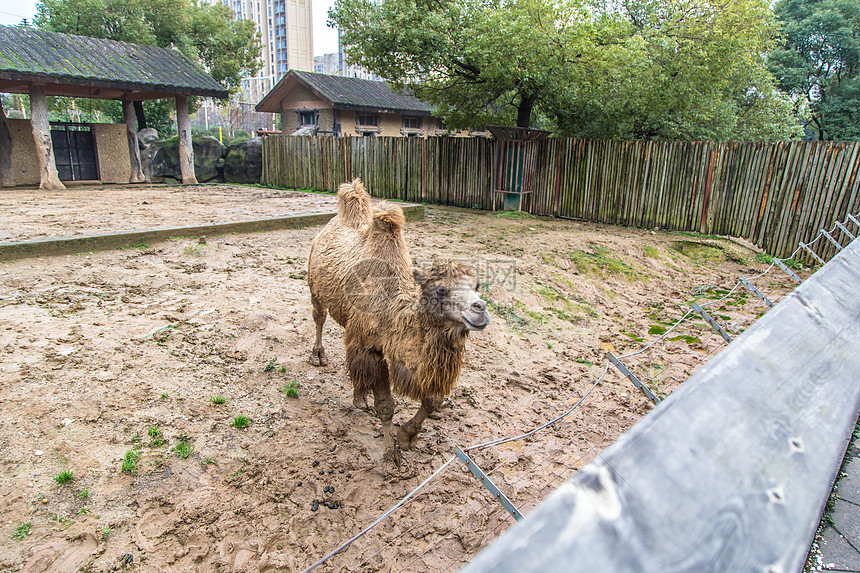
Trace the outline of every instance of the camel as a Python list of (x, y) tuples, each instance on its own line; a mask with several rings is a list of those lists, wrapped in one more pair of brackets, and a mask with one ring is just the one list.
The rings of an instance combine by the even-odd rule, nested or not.
[[(368, 409), (366, 395), (372, 392), (375, 412), (382, 423), (385, 451), (383, 462), (392, 461), (399, 467), (402, 460), (401, 451), (409, 449), (425, 420), (450, 393), (461, 371), (469, 331), (485, 329), (491, 321), (487, 306), (477, 293), (478, 284), (471, 270), (465, 265), (449, 262), (436, 264), (427, 272), (415, 271), (403, 236), (404, 216), (400, 207), (390, 204), (374, 209), (361, 181), (356, 179), (341, 185), (338, 191), (338, 213), (313, 240), (309, 254), (307, 279), (316, 327), (316, 337), (310, 357), (311, 364), (324, 367), (328, 362), (322, 341), (323, 326), (329, 313), (344, 329), (347, 368), (353, 387), (353, 403), (357, 408)], [(397, 393), (421, 402), (421, 406), (415, 416), (399, 428), (395, 439), (393, 427), (394, 402), (391, 389)]]

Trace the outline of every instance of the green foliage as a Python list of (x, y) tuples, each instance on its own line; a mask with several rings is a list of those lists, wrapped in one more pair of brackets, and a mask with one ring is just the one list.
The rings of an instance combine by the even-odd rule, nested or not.
[(773, 79), (764, 66), (763, 56), (771, 47), (774, 25), (767, 0), (720, 2), (713, 0), (623, 0), (614, 4), (596, 0), (511, 0), (507, 2), (466, 0), (338, 0), (329, 14), (330, 23), (338, 26), (348, 59), (378, 73), (396, 88), (407, 89), (433, 105), (449, 129), (479, 128), (489, 123), (544, 127), (564, 136), (599, 138), (671, 139), (779, 139), (798, 134), (791, 102), (774, 88)]
[(276, 359), (272, 359), (266, 364), (267, 365), (263, 368), (264, 372), (270, 372), (274, 371), (277, 367), (277, 361)]
[(182, 434), (178, 437), (178, 441), (172, 449), (176, 456), (182, 459), (187, 459), (193, 451), (193, 447), (190, 442), (190, 438), (186, 434)]
[(127, 473), (133, 474), (137, 473), (137, 465), (140, 459), (141, 455), (140, 451), (136, 449), (133, 449), (126, 452), (126, 453), (121, 464), (121, 471)]
[(226, 398), (225, 398), (221, 395), (217, 395), (210, 398), (210, 402), (215, 405), (220, 405), (226, 403)]
[(20, 541), (26, 538), (29, 533), (31, 526), (31, 522), (23, 522), (13, 528), (10, 538), (17, 541)]
[(860, 4), (855, 0), (780, 0), (775, 3), (774, 11), (781, 28), (781, 45), (768, 56), (768, 67), (777, 79), (779, 88), (789, 94), (799, 110), (808, 108), (807, 133), (819, 140), (860, 140), (860, 31)]
[(251, 420), (247, 416), (241, 415), (237, 415), (230, 424), (237, 429), (243, 429), (249, 426)]
[(55, 483), (62, 485), (69, 483), (74, 480), (73, 472), (69, 470), (65, 470), (54, 476)]
[(156, 426), (154, 425), (148, 428), (147, 432), (150, 438), (149, 447), (157, 447), (163, 445), (165, 442), (162, 431)]
[(294, 379), (288, 383), (283, 386), (278, 388), (278, 391), (282, 392), (287, 396), (297, 398), (298, 396), (298, 391), (300, 387), (300, 383)]

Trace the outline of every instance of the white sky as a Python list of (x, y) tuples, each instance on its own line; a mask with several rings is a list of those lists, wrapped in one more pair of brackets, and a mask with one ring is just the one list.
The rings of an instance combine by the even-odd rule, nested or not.
[[(325, 26), (328, 8), (333, 4), (335, 0), (312, 0), (313, 40), (313, 47), (314, 55), (337, 52), (337, 31)], [(24, 18), (31, 20), (35, 17), (37, 0), (0, 0), (0, 25), (16, 25)]]

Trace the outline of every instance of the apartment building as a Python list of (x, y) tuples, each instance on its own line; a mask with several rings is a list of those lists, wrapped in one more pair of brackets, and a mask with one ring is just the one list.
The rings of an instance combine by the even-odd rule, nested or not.
[(241, 100), (254, 103), (259, 102), (290, 69), (314, 71), (312, 28), (312, 0), (219, 0), (224, 4), (231, 8), (238, 18), (254, 21), (261, 36), (261, 57), (263, 66), (256, 77), (243, 78)]

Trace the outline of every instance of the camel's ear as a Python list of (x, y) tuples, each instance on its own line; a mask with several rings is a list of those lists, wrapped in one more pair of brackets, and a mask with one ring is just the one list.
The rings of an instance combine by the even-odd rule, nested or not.
[(417, 268), (413, 268), (413, 277), (416, 283), (421, 284), (427, 279), (421, 270)]

